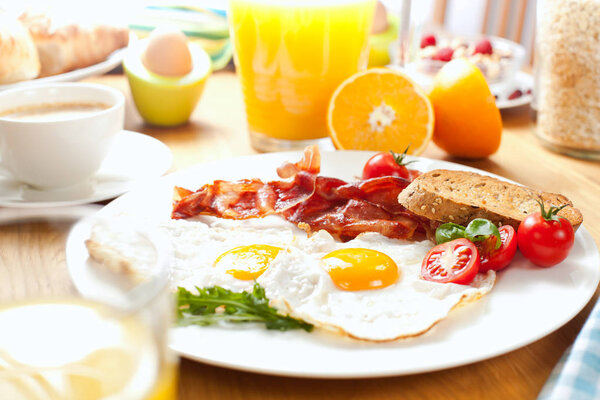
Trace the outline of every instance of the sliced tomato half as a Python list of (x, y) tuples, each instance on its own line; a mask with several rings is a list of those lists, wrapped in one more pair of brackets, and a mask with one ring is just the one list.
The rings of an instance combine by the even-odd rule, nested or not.
[(481, 258), (479, 271), (484, 272), (491, 270), (497, 271), (506, 267), (510, 264), (516, 253), (517, 247), (517, 236), (513, 227), (509, 225), (504, 225), (499, 228), (499, 230), (501, 241), (501, 247), (494, 249), (496, 238), (493, 236), (486, 240), (477, 244)]
[(422, 278), (426, 280), (441, 283), (445, 283), (470, 284), (478, 272), (480, 264), (480, 256), (477, 248), (471, 241), (461, 238), (440, 244), (431, 249), (422, 262), (421, 273)]

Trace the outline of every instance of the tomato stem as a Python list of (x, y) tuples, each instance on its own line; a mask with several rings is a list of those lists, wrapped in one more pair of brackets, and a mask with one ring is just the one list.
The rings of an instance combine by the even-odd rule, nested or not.
[(408, 145), (405, 150), (401, 153), (396, 153), (392, 150), (389, 150), (389, 151), (397, 165), (401, 166), (405, 166), (411, 163), (417, 162), (415, 161), (417, 160), (406, 161), (405, 158), (410, 147), (410, 145)]
[(544, 204), (541, 200), (537, 199), (536, 200), (540, 206), (541, 210), (541, 214), (544, 220), (549, 221), (560, 221), (559, 217), (557, 215), (558, 212), (567, 206), (569, 204), (565, 204), (559, 207), (558, 207), (551, 205), (549, 209), (545, 210)]

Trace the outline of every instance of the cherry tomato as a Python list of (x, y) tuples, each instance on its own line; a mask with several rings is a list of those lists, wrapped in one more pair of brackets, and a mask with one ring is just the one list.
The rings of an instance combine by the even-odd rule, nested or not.
[(517, 249), (517, 236), (513, 227), (509, 225), (506, 225), (499, 227), (500, 238), (502, 243), (498, 249), (493, 248), (497, 239), (493, 235), (488, 239), (482, 242), (478, 242), (477, 245), (480, 255), (480, 266), (479, 271), (484, 272), (491, 270), (498, 271), (508, 266), (514, 257)]
[(426, 280), (441, 283), (469, 284), (478, 272), (480, 264), (480, 257), (476, 246), (467, 239), (461, 238), (437, 245), (431, 249), (422, 262), (421, 271), (422, 278)]
[(366, 163), (363, 169), (362, 180), (378, 177), (389, 176), (395, 176), (411, 180), (416, 176), (411, 172), (419, 172), (410, 170), (405, 166), (410, 163), (404, 160), (408, 147), (403, 154), (399, 154), (391, 151), (378, 153), (371, 157)]
[(562, 208), (552, 207), (546, 212), (541, 204), (541, 212), (536, 212), (529, 215), (520, 223), (517, 233), (518, 246), (524, 256), (537, 265), (543, 267), (550, 267), (564, 260), (568, 255), (574, 243), (574, 231), (572, 226), (568, 220), (562, 217), (557, 216), (556, 213)]

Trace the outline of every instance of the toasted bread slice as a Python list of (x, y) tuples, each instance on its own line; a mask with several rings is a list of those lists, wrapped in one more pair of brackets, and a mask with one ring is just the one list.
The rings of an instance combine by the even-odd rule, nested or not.
[(541, 210), (536, 200), (541, 200), (547, 210), (551, 206), (560, 206), (567, 204), (558, 214), (570, 221), (574, 229), (578, 228), (583, 220), (581, 212), (563, 195), (545, 192), (510, 183), (491, 177), (467, 171), (435, 170), (423, 174), (417, 178), (400, 193), (398, 200), (404, 207), (416, 214), (431, 220), (442, 222), (452, 222), (466, 226), (474, 218), (486, 218), (498, 225), (510, 225), (517, 229), (521, 221), (529, 214)]

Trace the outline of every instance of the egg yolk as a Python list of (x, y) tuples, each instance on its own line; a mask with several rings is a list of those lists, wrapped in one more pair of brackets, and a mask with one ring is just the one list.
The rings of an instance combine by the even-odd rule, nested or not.
[(377, 289), (383, 288), (393, 284), (399, 279), (399, 270), (394, 260), (385, 254), (371, 249), (353, 248), (347, 248), (333, 251), (322, 258), (323, 265), (334, 283), (339, 289), (350, 291)]
[(282, 249), (274, 246), (261, 244), (252, 244), (254, 245), (240, 246), (232, 249), (220, 255), (215, 261), (214, 266), (221, 266), (228, 269), (225, 272), (240, 280), (256, 280), (261, 274), (265, 272), (271, 262)]

